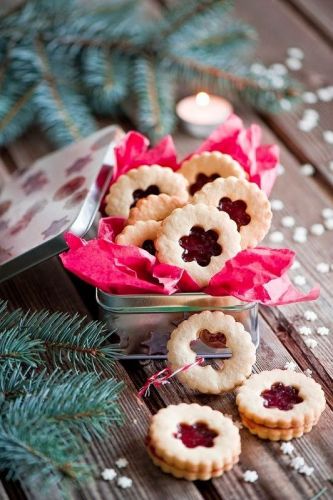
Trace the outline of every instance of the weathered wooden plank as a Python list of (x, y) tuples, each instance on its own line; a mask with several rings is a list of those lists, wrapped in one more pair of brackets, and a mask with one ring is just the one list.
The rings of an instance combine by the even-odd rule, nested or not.
[(299, 15), (303, 16), (311, 26), (316, 28), (323, 37), (329, 42), (333, 42), (333, 17), (332, 2), (329, 0), (317, 0), (314, 2), (311, 0), (288, 0), (291, 5), (295, 8)]
[[(254, 0), (250, 2), (239, 0), (236, 4), (236, 11), (240, 17), (254, 25), (259, 33), (260, 39), (257, 50), (258, 57), (268, 64), (285, 61), (287, 48), (293, 46), (299, 47), (305, 52), (304, 65), (301, 71), (291, 73), (304, 84), (305, 88), (309, 90), (332, 84), (333, 78), (332, 54), (331, 49), (314, 30), (309, 29), (308, 25), (285, 3), (274, 0)], [(309, 162), (315, 165), (321, 175), (332, 184), (333, 180), (333, 173), (329, 168), (329, 163), (332, 159), (332, 146), (323, 141), (323, 131), (332, 129), (332, 103), (321, 102), (314, 105), (304, 105), (290, 113), (285, 113), (275, 116), (270, 116), (265, 118), (267, 122), (302, 162)], [(300, 131), (297, 126), (305, 108), (315, 108), (320, 114), (320, 121), (318, 126), (312, 131), (308, 133)]]

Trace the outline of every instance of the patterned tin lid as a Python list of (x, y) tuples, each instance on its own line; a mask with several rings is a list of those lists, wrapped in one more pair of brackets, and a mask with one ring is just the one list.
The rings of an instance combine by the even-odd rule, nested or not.
[(90, 228), (112, 174), (112, 167), (114, 160), (114, 146), (124, 133), (119, 127), (109, 126), (80, 141), (39, 159), (29, 168), (22, 173), (13, 176), (3, 187), (0, 193), (0, 282), (64, 250), (66, 246), (63, 236), (65, 232), (70, 231), (82, 237)]

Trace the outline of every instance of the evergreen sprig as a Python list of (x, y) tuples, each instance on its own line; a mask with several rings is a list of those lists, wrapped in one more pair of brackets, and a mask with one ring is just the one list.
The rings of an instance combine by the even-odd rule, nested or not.
[(90, 477), (93, 469), (85, 464), (83, 458), (89, 444), (93, 438), (105, 438), (110, 426), (122, 423), (122, 414), (117, 401), (123, 385), (112, 377), (104, 378), (100, 372), (110, 375), (118, 349), (107, 343), (109, 337), (104, 330), (104, 325), (98, 322), (89, 322), (77, 315), (72, 316), (62, 313), (50, 313), (46, 311), (35, 313), (25, 313), (21, 310), (9, 311), (5, 302), (0, 301), (0, 469), (5, 471), (9, 479), (19, 479), (29, 487), (48, 488), (56, 486), (66, 493), (68, 480), (74, 484)]
[(96, 127), (91, 112), (113, 116), (126, 111), (138, 127), (154, 140), (171, 131), (175, 122), (175, 103), (177, 82), (196, 90), (203, 89), (224, 94), (236, 95), (264, 111), (278, 111), (285, 100), (293, 103), (300, 89), (287, 77), (274, 75), (271, 70), (263, 70), (260, 75), (251, 70), (248, 54), (256, 39), (254, 29), (230, 16), (232, 0), (189, 0), (174, 4), (170, 9), (164, 8), (158, 18), (152, 18), (147, 2), (134, 0), (112, 0), (102, 3), (97, 1), (84, 5), (75, 0), (26, 0), (0, 17), (0, 133), (0, 144), (5, 144), (16, 138), (36, 119), (56, 145), (63, 145), (89, 134)]

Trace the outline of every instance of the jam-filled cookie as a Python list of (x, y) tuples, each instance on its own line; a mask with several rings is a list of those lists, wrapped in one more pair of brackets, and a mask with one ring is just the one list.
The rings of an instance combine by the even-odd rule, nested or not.
[(147, 221), (139, 221), (132, 225), (126, 226), (120, 234), (116, 238), (115, 243), (122, 245), (133, 245), (141, 248), (147, 251), (152, 255), (155, 255), (156, 252), (154, 243), (161, 223), (153, 220)]
[(274, 440), (289, 440), (310, 431), (317, 422), (325, 407), (325, 397), (320, 385), (311, 378), (307, 377), (302, 373), (285, 370), (276, 369), (271, 371), (264, 371), (249, 378), (238, 390), (236, 401), (243, 423), (251, 432), (264, 439)]
[(178, 172), (185, 176), (189, 183), (189, 192), (191, 196), (202, 189), (203, 186), (219, 178), (225, 178), (232, 176), (242, 179), (246, 179), (246, 173), (239, 163), (227, 154), (223, 154), (214, 150), (213, 152), (205, 152), (193, 155), (190, 159), (184, 162)]
[(256, 350), (250, 335), (244, 328), (242, 323), (236, 322), (234, 318), (219, 311), (212, 312), (206, 311), (199, 314), (194, 314), (188, 319), (179, 324), (177, 328), (173, 331), (167, 345), (168, 361), (172, 370), (176, 370), (187, 364), (195, 363), (196, 354), (192, 348), (193, 343), (199, 339), (205, 344), (213, 348), (226, 347), (232, 351), (232, 358), (223, 360), (223, 366), (216, 370), (210, 365), (198, 365), (191, 367), (188, 371), (179, 372), (177, 376), (182, 383), (193, 389), (205, 393), (216, 394), (232, 390), (243, 382), (251, 373), (252, 367), (256, 360)]
[(236, 224), (227, 214), (219, 212), (216, 208), (201, 204), (193, 205), (189, 204), (182, 208), (176, 209), (163, 221), (155, 245), (157, 252), (157, 257), (160, 262), (171, 264), (186, 269), (196, 282), (201, 286), (207, 285), (211, 277), (219, 271), (224, 266), (225, 262), (237, 254), (241, 248), (239, 235)]
[(161, 221), (167, 217), (175, 208), (179, 208), (185, 205), (184, 201), (180, 198), (176, 196), (170, 196), (163, 193), (159, 195), (150, 195), (145, 198), (140, 199), (137, 203), (135, 207), (131, 208), (128, 219), (128, 224), (133, 224), (139, 220), (150, 220)]
[(146, 441), (147, 450), (155, 465), (159, 466), (164, 472), (169, 473), (178, 478), (184, 478), (188, 480), (208, 480), (214, 477), (218, 477), (232, 468), (234, 464), (238, 462), (241, 448), (239, 431), (230, 418), (224, 417), (222, 413), (214, 410), (207, 406), (201, 406), (197, 404), (187, 404), (183, 403), (178, 405), (171, 405), (158, 411), (152, 418)]
[(234, 220), (241, 237), (241, 243), (242, 249), (255, 247), (266, 235), (270, 227), (272, 216), (269, 200), (264, 192), (256, 184), (248, 182), (244, 179), (240, 179), (233, 177), (229, 177), (225, 179), (218, 179), (204, 186), (193, 198), (193, 203), (202, 203), (216, 207), (219, 210), (227, 213), (232, 220)]
[(187, 186), (187, 181), (182, 175), (175, 173), (170, 167), (162, 167), (158, 165), (147, 166), (143, 166), (133, 169), (119, 177), (119, 178), (110, 188), (109, 194), (106, 197), (106, 203), (105, 212), (111, 216), (115, 215), (127, 218), (129, 214), (130, 209), (134, 207), (139, 200), (150, 195), (157, 195), (164, 193), (170, 195), (174, 195), (186, 202), (188, 197)]

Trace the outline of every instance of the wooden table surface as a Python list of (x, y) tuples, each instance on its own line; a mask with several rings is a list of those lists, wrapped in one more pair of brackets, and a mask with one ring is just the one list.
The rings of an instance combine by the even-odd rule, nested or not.
[[(260, 315), (261, 344), (257, 354), (256, 372), (266, 369), (282, 368), (287, 361), (294, 360), (302, 371), (310, 368), (314, 379), (321, 384), (326, 394), (327, 407), (318, 424), (310, 434), (293, 441), (297, 452), (310, 465), (314, 467), (314, 473), (309, 477), (299, 474), (289, 466), (277, 443), (263, 441), (253, 436), (245, 429), (241, 430), (242, 450), (240, 463), (221, 478), (206, 482), (192, 483), (176, 479), (164, 474), (152, 464), (145, 450), (144, 439), (151, 414), (171, 403), (197, 401), (237, 417), (233, 393), (217, 397), (194, 394), (175, 382), (150, 395), (140, 405), (135, 394), (149, 375), (162, 367), (162, 363), (140, 364), (136, 362), (124, 362), (116, 367), (116, 376), (127, 384), (120, 403), (128, 419), (121, 429), (110, 432), (109, 440), (92, 445), (88, 460), (96, 464), (99, 470), (113, 466), (116, 459), (123, 456), (128, 457), (129, 465), (125, 472), (133, 481), (133, 487), (124, 491), (98, 478), (83, 489), (73, 492), (73, 498), (96, 499), (118, 498), (157, 499), (162, 496), (169, 499), (288, 499), (333, 498), (333, 486), (329, 480), (333, 475), (333, 395), (332, 391), (333, 359), (333, 322), (332, 318), (333, 272), (321, 275), (315, 268), (319, 262), (333, 263), (332, 230), (321, 236), (310, 236), (305, 244), (293, 243), (291, 229), (283, 229), (280, 222), (283, 216), (292, 214), (298, 225), (307, 227), (321, 221), (321, 210), (326, 207), (333, 207), (332, 185), (333, 171), (328, 165), (333, 159), (333, 146), (323, 140), (323, 131), (333, 129), (333, 103), (320, 103), (311, 105), (304, 105), (290, 113), (277, 116), (260, 116), (247, 108), (238, 107), (236, 110), (248, 124), (253, 121), (262, 125), (265, 141), (279, 144), (285, 173), (277, 179), (271, 198), (283, 200), (284, 210), (274, 213), (272, 230), (282, 230), (284, 237), (282, 245), (296, 250), (301, 267), (291, 275), (304, 274), (309, 285), (320, 282), (322, 295), (316, 303), (291, 305), (279, 308), (261, 308)], [(237, 0), (236, 9), (240, 16), (254, 25), (260, 34), (259, 55), (266, 64), (285, 61), (287, 47), (300, 47), (305, 53), (303, 68), (295, 74), (309, 90), (333, 84), (333, 71), (331, 43), (333, 38), (333, 15), (332, 0)], [(11, 305), (39, 310), (43, 308), (80, 313), (89, 317), (98, 317), (92, 289), (64, 271), (57, 257), (46, 262), (0, 285), (0, 297), (9, 300)], [(22, 169), (38, 157), (51, 150), (38, 131), (32, 131), (0, 153), (0, 169), (3, 173), (14, 168)], [(332, 335), (324, 336), (314, 335), (319, 345), (311, 351), (297, 331), (300, 326), (306, 323), (302, 315), (306, 309), (315, 310), (319, 319), (309, 326), (328, 326)], [(310, 133), (301, 132), (296, 126), (305, 108), (315, 108), (320, 114), (320, 124)], [(3, 481), (0, 485), (0, 499), (26, 499), (26, 493), (20, 485)], [(197, 146), (199, 142), (178, 131), (175, 138), (180, 154), (184, 154)], [(242, 474), (247, 469), (256, 470), (260, 478), (253, 484), (243, 482)], [(302, 163), (311, 163), (317, 168), (314, 177), (305, 177), (299, 172)]]

